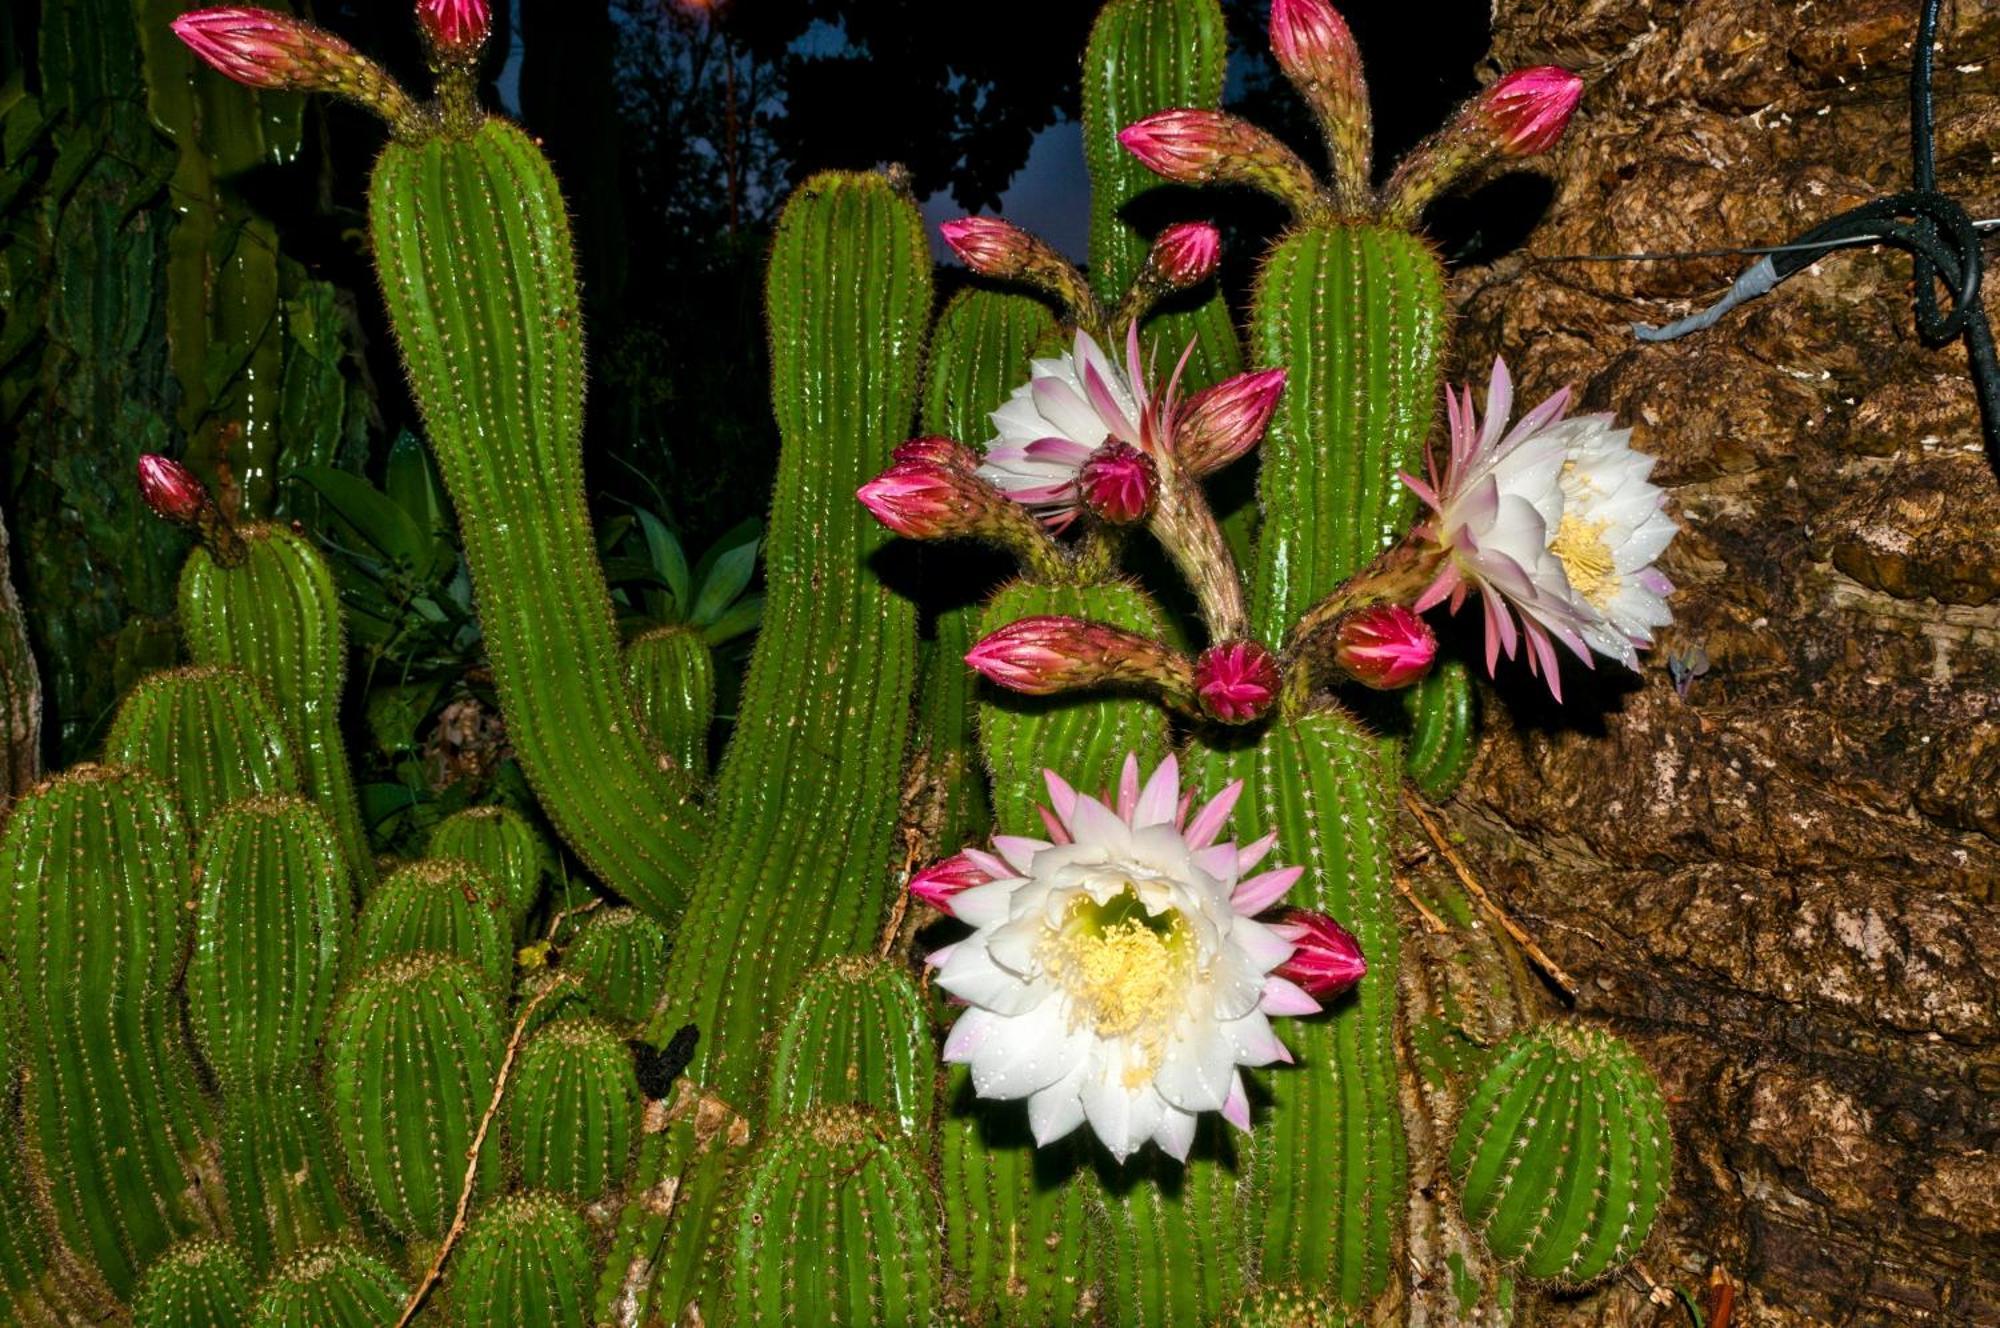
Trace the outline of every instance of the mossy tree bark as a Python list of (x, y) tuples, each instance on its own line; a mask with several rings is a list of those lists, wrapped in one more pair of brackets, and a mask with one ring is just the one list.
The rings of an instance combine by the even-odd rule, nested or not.
[[(2000, 1324), (2000, 913), (2000, 556), (2000, 479), (1988, 465), (1962, 347), (1924, 349), (1912, 333), (1909, 260), (1890, 251), (1838, 254), (1711, 331), (1665, 347), (1637, 345), (1626, 324), (1667, 321), (1719, 294), (1746, 260), (1575, 265), (1544, 257), (1771, 243), (1878, 194), (1910, 187), (1907, 87), (1916, 0), (1498, 0), (1495, 64), (1563, 63), (1585, 73), (1590, 91), (1554, 158), (1555, 202), (1523, 251), (1455, 277), (1464, 322), (1453, 377), (1482, 380), (1494, 352), (1506, 354), (1525, 405), (1567, 381), (1590, 409), (1614, 409), (1659, 464), (1684, 532), (1668, 556), (1677, 620), (1636, 680), (1613, 667), (1569, 672), (1576, 696), (1560, 712), (1504, 664), (1482, 757), (1451, 811), (1477, 871), (1580, 984), (1578, 1013), (1625, 1031), (1663, 1076), (1677, 1140), (1676, 1194), (1642, 1262), (1655, 1278), (1695, 1286), (1717, 1261), (1738, 1281), (1737, 1323)], [(2000, 196), (2000, 4), (1967, 0), (1945, 8), (1937, 80), (1939, 182), (1982, 217)], [(1678, 1323), (1627, 1280), (1558, 1316), (1576, 1323)], [(1681, 698), (1667, 673), (1668, 652), (1701, 646), (1712, 664)]]

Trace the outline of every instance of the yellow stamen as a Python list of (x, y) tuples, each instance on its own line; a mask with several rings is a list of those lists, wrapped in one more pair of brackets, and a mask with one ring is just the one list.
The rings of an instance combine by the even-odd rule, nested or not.
[(1607, 525), (1605, 521), (1586, 522), (1574, 515), (1565, 513), (1550, 548), (1562, 563), (1573, 590), (1598, 609), (1604, 609), (1620, 588), (1613, 555), (1603, 537)]
[(1151, 916), (1129, 888), (1100, 905), (1085, 896), (1072, 903), (1059, 929), (1051, 932), (1042, 950), (1046, 971), (1069, 995), (1074, 1013), (1103, 1038), (1133, 1038), (1140, 1054), (1124, 1075), (1129, 1083), (1147, 1080), (1171, 1026), (1171, 1017), (1182, 1005), (1193, 958), (1187, 924), (1177, 911)]

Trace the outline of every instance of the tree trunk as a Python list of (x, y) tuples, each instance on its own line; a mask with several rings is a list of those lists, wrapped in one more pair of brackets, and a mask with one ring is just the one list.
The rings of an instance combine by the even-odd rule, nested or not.
[[(1552, 255), (1705, 249), (1776, 242), (1873, 196), (1911, 187), (1907, 82), (1919, 0), (1496, 0), (1496, 64), (1563, 63), (1585, 74), (1590, 91), (1553, 163), (1556, 200), (1524, 252), (1458, 275), (1463, 377), (1481, 383), (1496, 351), (1514, 367), (1523, 406), (1568, 382), (1588, 409), (1613, 410), (1658, 462), (1684, 532), (1668, 556), (1677, 619), (1635, 680), (1613, 666), (1567, 672), (1577, 696), (1560, 711), (1503, 663), (1480, 764), (1450, 810), (1474, 870), (1580, 984), (1576, 1013), (1625, 1032), (1663, 1075), (1675, 1121), (1676, 1194), (1640, 1264), (1659, 1282), (1697, 1288), (1718, 1263), (1738, 1285), (1735, 1324), (2000, 1324), (2000, 546), (2000, 481), (1987, 463), (1963, 347), (1924, 348), (1912, 328), (1910, 260), (1890, 250), (1839, 253), (1709, 331), (1663, 347), (1638, 345), (1627, 325), (1674, 319), (1718, 295), (1750, 259), (1636, 263), (1546, 262)], [(2000, 2), (1963, 0), (1945, 12), (1937, 80), (1939, 185), (1982, 217), (2000, 211)], [(1648, 1305), (1631, 1275), (1558, 1313), (1564, 1323), (1687, 1324), (1683, 1311)], [(1711, 667), (1678, 697), (1666, 659), (1699, 645)]]

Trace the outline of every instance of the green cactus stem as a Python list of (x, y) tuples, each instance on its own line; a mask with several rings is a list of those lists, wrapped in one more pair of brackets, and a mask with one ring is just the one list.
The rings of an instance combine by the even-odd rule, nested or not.
[(197, 666), (151, 674), (125, 697), (105, 741), (105, 761), (148, 771), (174, 787), (190, 827), (199, 833), (218, 809), (243, 797), (300, 793), (303, 784), (292, 737), (262, 685), (237, 669)]
[(451, 1279), (454, 1320), (465, 1328), (588, 1328), (592, 1324), (590, 1298), (593, 1264), (588, 1233), (581, 1218), (552, 1195), (529, 1193), (506, 1196), (485, 1208), (471, 1224), (454, 1256)]
[[(343, 994), (332, 1018), (327, 1075), (334, 1121), (350, 1180), (375, 1212), (406, 1238), (442, 1238), (450, 1222), (467, 1168), (468, 1147), (489, 1101), (503, 1049), (487, 977), (467, 962), (433, 953), (392, 958), (369, 970)], [(478, 1191), (491, 1192), (500, 1180), (501, 1165), (497, 1149), (480, 1152)]]
[(779, 222), (766, 281), (773, 402), (783, 442), (768, 540), (763, 624), (745, 683), (735, 736), (719, 774), (714, 832), (688, 923), (679, 931), (650, 1041), (659, 1044), (688, 1022), (702, 1031), (693, 1077), (748, 1113), (767, 1065), (756, 1049), (778, 1013), (774, 1003), (814, 961), (872, 945), (885, 908), (915, 673), (915, 609), (884, 586), (869, 562), (892, 538), (853, 497), (882, 468), (915, 419), (924, 327), (931, 301), (931, 264), (920, 218), (912, 201), (882, 175), (826, 174), (795, 191)]
[(193, 1239), (173, 1247), (149, 1268), (131, 1308), (134, 1328), (238, 1328), (248, 1316), (252, 1301), (253, 1276), (241, 1254), (230, 1244), (210, 1239)]
[(1136, 1328), (1210, 1324), (1247, 1291), (1253, 1231), (1244, 1216), (1255, 1207), (1247, 1166), (1218, 1116), (1204, 1119), (1189, 1161), (1183, 1165), (1152, 1150), (1107, 1173), (1092, 1199), (1093, 1238), (1101, 1247), (1099, 1260), (1110, 1321)]
[(931, 356), (923, 389), (922, 420), (924, 431), (976, 446), (994, 433), (988, 417), (1016, 387), (1028, 380), (1031, 357), (1060, 338), (1055, 316), (1043, 302), (1030, 296), (976, 286), (958, 292), (944, 306), (932, 334)]
[(340, 1158), (319, 1085), (302, 1082), (264, 1082), (227, 1100), (221, 1124), (220, 1145), (222, 1175), (236, 1239), (253, 1267), (265, 1272), (280, 1261), (352, 1230), (355, 1221), (340, 1184)]
[(1452, 796), (1469, 770), (1478, 748), (1478, 705), (1468, 666), (1461, 660), (1447, 660), (1437, 665), (1422, 681), (1405, 691), (1403, 700), (1412, 724), (1404, 750), (1405, 772), (1418, 790), (1435, 803)]
[(573, 943), (562, 954), (562, 972), (578, 979), (594, 1013), (614, 1023), (635, 1029), (647, 1020), (666, 985), (669, 959), (669, 939), (665, 931), (649, 917), (629, 908), (598, 908), (582, 920)]
[[(0, 1321), (30, 1324), (67, 1322), (73, 1316), (67, 1303), (53, 1238), (40, 1203), (41, 1197), (18, 1129), (9, 1129), (0, 1136)], [(12, 1122), (19, 1086), (20, 1059), (10, 1018), (0, 1023), (0, 1118)]]
[(705, 777), (708, 769), (708, 738), (714, 711), (715, 678), (712, 651), (698, 629), (680, 624), (651, 629), (627, 643), (624, 655), (627, 681), (639, 721), (680, 769), (696, 780)]
[(622, 1183), (640, 1129), (642, 1109), (630, 1048), (616, 1028), (595, 1018), (567, 1017), (548, 1024), (524, 1044), (504, 1108), (504, 1125), (510, 1156), (524, 1184), (590, 1203)]
[(248, 1328), (381, 1328), (396, 1322), (409, 1291), (404, 1282), (388, 1264), (350, 1244), (334, 1243), (301, 1253), (280, 1267), (260, 1290)]
[(1371, 561), (1406, 527), (1411, 501), (1396, 473), (1416, 466), (1437, 405), (1440, 352), (1446, 331), (1443, 269), (1425, 241), (1407, 232), (1383, 226), (1321, 223), (1292, 230), (1272, 249), (1259, 273), (1249, 325), (1255, 362), (1287, 367), (1286, 387), (1261, 448), (1260, 495), (1264, 513), (1252, 597), (1252, 630), (1262, 639), (1277, 643), (1305, 610)]
[(741, 1178), (739, 1198), (727, 1230), (729, 1319), (740, 1328), (778, 1328), (807, 1321), (856, 1328), (927, 1323), (940, 1298), (942, 1273), (936, 1236), (937, 1218), (924, 1169), (894, 1128), (871, 1114), (850, 1108), (817, 1111), (794, 1119), (759, 1146)]
[(524, 929), (541, 896), (550, 858), (548, 844), (524, 815), (503, 805), (466, 808), (437, 823), (428, 842), (427, 853), (430, 858), (463, 860), (481, 871), (504, 895), (512, 935), (517, 941), (524, 938)]
[(195, 856), (197, 888), (193, 949), (185, 979), (190, 1019), (198, 1047), (226, 1091), (236, 1092), (298, 1072), (315, 1053), (338, 979), (341, 948), (351, 915), (351, 888), (340, 846), (323, 811), (300, 797), (267, 796), (234, 803), (211, 818)]
[(1649, 1069), (1623, 1041), (1594, 1027), (1552, 1022), (1519, 1036), (1496, 1051), (1491, 1067), (1466, 1103), (1450, 1159), (1465, 1216), (1484, 1236), (1493, 1254), (1531, 1278), (1570, 1287), (1595, 1280), (1630, 1260), (1646, 1239), (1669, 1184), (1672, 1145), (1663, 1096)]
[(529, 138), (513, 125), (489, 119), (467, 133), (390, 143), (378, 159), (370, 187), (370, 228), (392, 324), (457, 514), (488, 651), (509, 730), (524, 769), (560, 833), (602, 880), (664, 922), (679, 915), (700, 853), (700, 832), (683, 782), (662, 765), (638, 727), (624, 679), (608, 593), (585, 507), (581, 455), (583, 372), (581, 310), (565, 207), (547, 161)]
[(468, 862), (445, 859), (425, 859), (402, 866), (381, 881), (362, 909), (355, 932), (353, 963), (357, 969), (400, 955), (430, 952), (455, 956), (471, 963), (483, 976), (494, 999), (507, 992), (513, 963), (500, 887)]
[(1314, 1291), (1288, 1287), (1264, 1288), (1247, 1296), (1229, 1313), (1216, 1321), (1215, 1328), (1357, 1328), (1356, 1322), (1335, 1299)]
[(783, 1117), (817, 1108), (851, 1104), (873, 1107), (907, 1134), (926, 1138), (936, 1098), (936, 1048), (924, 999), (902, 966), (869, 957), (841, 956), (823, 963), (800, 979), (798, 997), (778, 1033), (767, 1112), (767, 1127), (775, 1127)]
[(305, 788), (334, 821), (349, 868), (365, 886), (374, 880), (374, 866), (341, 740), (338, 709), (346, 665), (344, 624), (336, 586), (324, 558), (303, 538), (280, 526), (259, 524), (237, 527), (244, 557), (227, 567), (198, 545), (182, 569), (179, 587), (179, 620), (195, 664), (234, 667), (262, 682), (296, 737)]

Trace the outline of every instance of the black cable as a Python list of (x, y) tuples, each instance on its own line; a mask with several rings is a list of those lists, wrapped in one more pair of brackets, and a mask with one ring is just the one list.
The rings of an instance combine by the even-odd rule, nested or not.
[[(2000, 364), (1980, 294), (1983, 267), (1980, 228), (1961, 204), (1936, 189), (1933, 132), (1933, 72), (1935, 35), (1943, 0), (1924, 0), (1911, 76), (1912, 190), (1880, 198), (1816, 225), (1788, 245), (1774, 247), (1740, 275), (1727, 296), (1699, 313), (1664, 327), (1634, 326), (1643, 341), (1667, 341), (1713, 325), (1735, 307), (1764, 294), (1834, 249), (1885, 243), (1910, 253), (1913, 261), (1915, 322), (1922, 340), (1936, 346), (1963, 339), (1980, 408), (1989, 463), (2000, 473)], [(1950, 298), (1948, 312), (1938, 302), (1940, 283)]]

